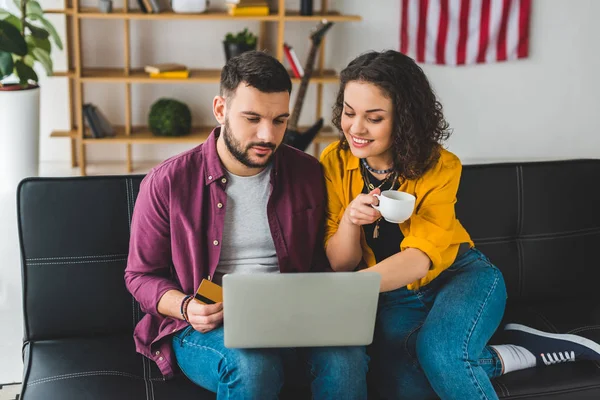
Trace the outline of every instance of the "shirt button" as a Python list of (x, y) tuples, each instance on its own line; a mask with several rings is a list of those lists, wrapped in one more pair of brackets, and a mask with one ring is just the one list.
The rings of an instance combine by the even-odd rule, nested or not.
[(213, 245), (217, 246), (219, 243), (219, 241), (215, 240), (213, 241)]
[(227, 179), (226, 178), (222, 178), (221, 181), (222, 183), (226, 183), (227, 181)]
[(211, 180), (214, 178), (210, 175), (209, 177), (208, 175), (208, 179)]
[(165, 359), (162, 357), (163, 356), (159, 357), (159, 361), (163, 361)]
[(218, 203), (217, 206), (219, 209), (223, 207), (223, 204), (222, 203)]
[(155, 353), (157, 356), (160, 355), (160, 351), (156, 351), (156, 353)]

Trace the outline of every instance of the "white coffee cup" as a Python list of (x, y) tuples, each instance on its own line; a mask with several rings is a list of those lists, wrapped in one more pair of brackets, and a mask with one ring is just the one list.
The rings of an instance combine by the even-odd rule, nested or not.
[(377, 206), (373, 205), (372, 207), (379, 211), (385, 220), (391, 223), (401, 223), (407, 220), (412, 214), (414, 209), (416, 197), (406, 192), (391, 190), (385, 190), (380, 195), (376, 194), (373, 195), (379, 199), (379, 205)]

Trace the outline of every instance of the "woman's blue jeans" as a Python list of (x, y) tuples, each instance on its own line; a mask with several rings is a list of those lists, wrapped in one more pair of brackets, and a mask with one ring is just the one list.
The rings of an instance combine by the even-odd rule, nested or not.
[(459, 400), (498, 399), (489, 379), (500, 375), (502, 368), (498, 355), (486, 345), (500, 323), (504, 312), (507, 297), (505, 284), (501, 272), (477, 249), (473, 248), (457, 258), (453, 265), (432, 282), (419, 290), (413, 291), (403, 288), (380, 295), (374, 342), (369, 352), (371, 356), (371, 377), (381, 395), (388, 399), (455, 399)]

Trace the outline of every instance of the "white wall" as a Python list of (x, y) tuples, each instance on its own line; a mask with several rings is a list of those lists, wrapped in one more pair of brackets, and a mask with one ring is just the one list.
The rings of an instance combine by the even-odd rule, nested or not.
[[(579, 157), (600, 157), (600, 135), (596, 127), (595, 114), (600, 107), (599, 88), (600, 53), (597, 43), (600, 31), (596, 16), (600, 14), (600, 3), (596, 0), (540, 0), (533, 2), (530, 59), (506, 63), (465, 67), (424, 66), (445, 107), (447, 119), (455, 130), (448, 147), (467, 162), (521, 159), (549, 159)], [(146, 63), (172, 60), (185, 62), (192, 67), (220, 67), (224, 61), (220, 40), (227, 31), (244, 27), (245, 23), (217, 22), (137, 22), (132, 23), (132, 62), (138, 67)], [(399, 1), (332, 0), (332, 8), (364, 16), (361, 23), (338, 23), (328, 35), (326, 67), (340, 69), (356, 55), (367, 50), (398, 49), (399, 25)], [(0, 270), (0, 382), (20, 381), (20, 364), (21, 321), (20, 278), (18, 255), (14, 246), (4, 252)], [(41, 159), (69, 163), (70, 151), (67, 140), (48, 138), (51, 130), (68, 128), (66, 80), (61, 77), (42, 80)], [(210, 100), (217, 90), (217, 85), (133, 85), (134, 123), (144, 123), (149, 106), (157, 97), (168, 95), (185, 101), (191, 106), (195, 123), (211, 123)], [(119, 66), (123, 59), (122, 26), (119, 22), (86, 20), (83, 24), (84, 64), (100, 66)], [(85, 99), (99, 104), (115, 123), (123, 123), (123, 85), (86, 85)], [(134, 159), (159, 160), (183, 150), (187, 146), (136, 145), (134, 149)], [(305, 31), (313, 26), (309, 23), (291, 23), (286, 26), (286, 36), (303, 59), (308, 47)], [(92, 147), (88, 154), (90, 160), (124, 159), (123, 146), (107, 145)], [(314, 114), (310, 104), (305, 106), (301, 121), (311, 123)], [(327, 85), (325, 91), (328, 108), (335, 93), (335, 85)], [(55, 58), (58, 66), (65, 63), (59, 55)], [(288, 8), (298, 7), (295, 0)], [(255, 29), (257, 25), (250, 22), (249, 27)], [(218, 6), (221, 0), (211, 2)], [(1, 242), (12, 238), (0, 238)]]

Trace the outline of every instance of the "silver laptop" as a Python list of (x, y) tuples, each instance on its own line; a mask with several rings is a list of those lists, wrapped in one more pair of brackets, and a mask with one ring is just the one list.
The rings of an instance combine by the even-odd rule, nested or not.
[(378, 301), (381, 276), (377, 273), (365, 272), (359, 273), (353, 272), (343, 273), (330, 273), (248, 274), (243, 273), (224, 275), (223, 280), (224, 329), (224, 343), (227, 348), (306, 347), (330, 346), (368, 345), (372, 342)]

